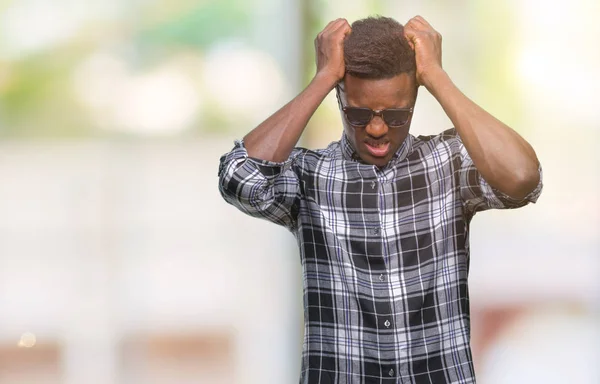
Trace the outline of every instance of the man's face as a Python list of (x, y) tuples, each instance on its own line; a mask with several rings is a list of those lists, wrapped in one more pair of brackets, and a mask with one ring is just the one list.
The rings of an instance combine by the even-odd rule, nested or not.
[[(346, 75), (339, 95), (343, 106), (356, 107), (365, 107), (374, 110), (381, 110), (391, 108), (409, 108), (414, 106), (417, 93), (416, 82), (413, 74), (404, 73), (388, 79), (363, 79), (350, 75)], [(382, 168), (388, 163), (407, 137), (411, 123), (412, 113), (405, 125), (398, 127), (389, 127), (380, 116), (374, 116), (366, 126), (354, 126), (349, 123), (342, 110), (342, 119), (346, 136), (362, 160), (366, 163), (375, 165)]]

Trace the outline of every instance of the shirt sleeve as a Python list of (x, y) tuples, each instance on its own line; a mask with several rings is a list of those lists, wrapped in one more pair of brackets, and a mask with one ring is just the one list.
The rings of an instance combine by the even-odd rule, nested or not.
[(233, 150), (221, 157), (218, 174), (219, 178), (219, 190), (225, 201), (231, 204), (248, 215), (265, 219), (286, 227), (290, 230), (296, 226), (300, 199), (301, 198), (298, 178), (292, 168), (297, 152), (293, 152), (289, 159), (284, 162), (273, 162), (256, 159), (249, 157), (242, 141), (236, 141)]
[(538, 168), (539, 176), (539, 181), (536, 187), (526, 196), (522, 199), (514, 199), (501, 191), (491, 186), (481, 175), (475, 166), (462, 141), (460, 141), (460, 152), (461, 158), (460, 181), (461, 196), (467, 210), (473, 213), (489, 209), (509, 209), (522, 207), (530, 203), (535, 203), (540, 195), (543, 187), (543, 174), (541, 164)]

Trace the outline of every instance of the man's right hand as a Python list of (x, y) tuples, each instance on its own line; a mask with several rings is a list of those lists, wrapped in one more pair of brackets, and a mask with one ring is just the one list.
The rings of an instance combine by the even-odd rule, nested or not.
[(316, 61), (317, 69), (317, 76), (326, 79), (326, 81), (331, 82), (332, 87), (343, 79), (345, 73), (344, 52), (344, 40), (347, 35), (351, 33), (351, 27), (346, 19), (341, 18), (330, 22), (315, 38)]

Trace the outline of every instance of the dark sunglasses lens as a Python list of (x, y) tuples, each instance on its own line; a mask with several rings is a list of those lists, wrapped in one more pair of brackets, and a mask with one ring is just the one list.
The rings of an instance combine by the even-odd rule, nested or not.
[(408, 122), (410, 115), (410, 111), (406, 110), (394, 109), (389, 109), (384, 111), (384, 119), (387, 125), (391, 127), (396, 127), (404, 125)]
[(360, 126), (365, 126), (370, 122), (372, 115), (371, 111), (367, 109), (360, 108), (356, 108), (348, 107), (345, 112), (348, 120), (351, 125)]

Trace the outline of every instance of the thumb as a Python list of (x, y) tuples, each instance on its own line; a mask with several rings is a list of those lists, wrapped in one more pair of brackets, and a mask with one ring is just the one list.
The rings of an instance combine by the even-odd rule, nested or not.
[(409, 45), (413, 50), (415, 49), (416, 37), (415, 31), (413, 30), (409, 27), (405, 27), (404, 30), (404, 35)]

